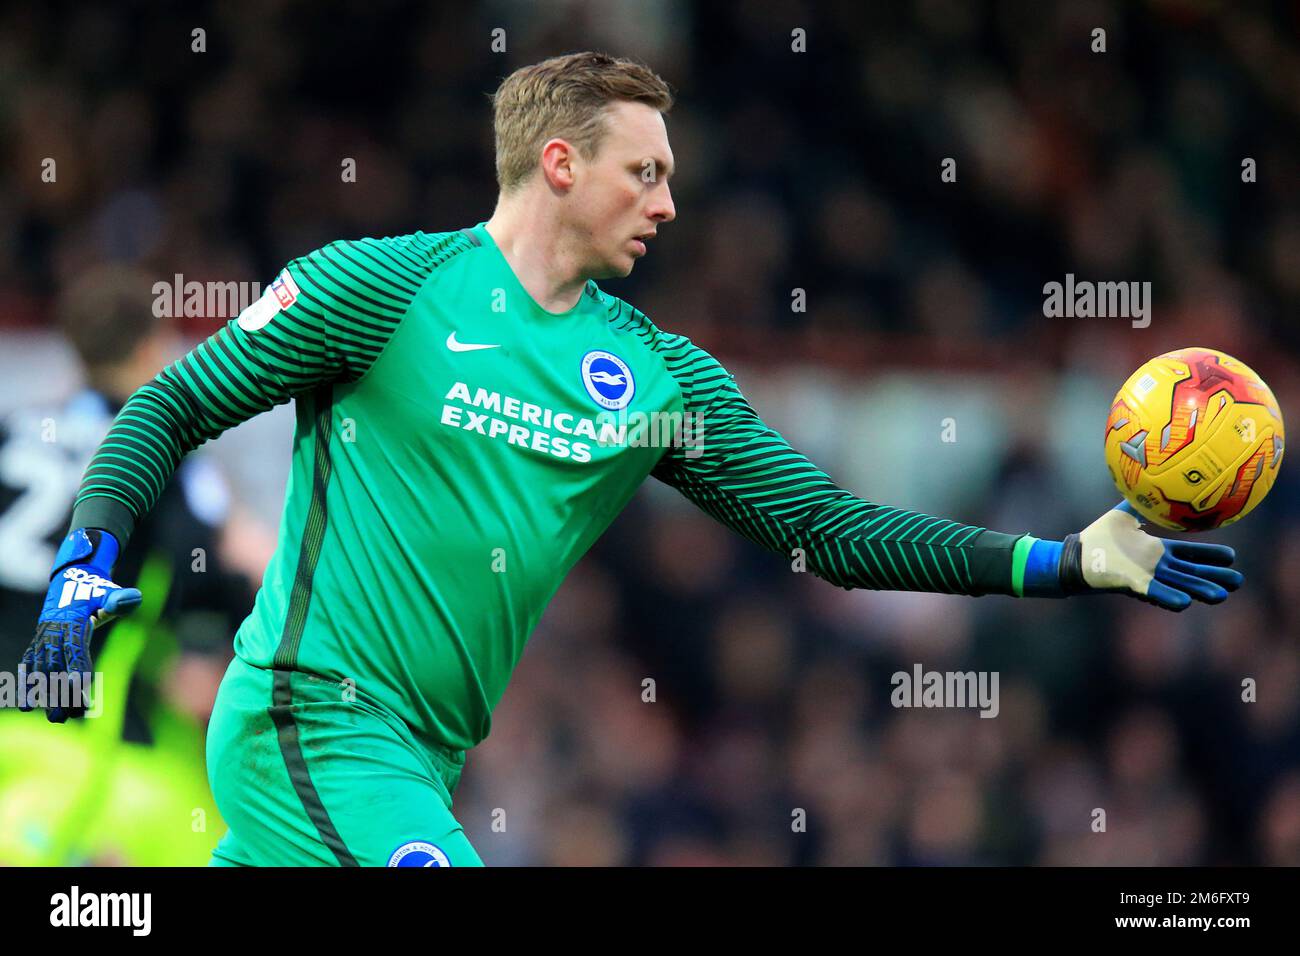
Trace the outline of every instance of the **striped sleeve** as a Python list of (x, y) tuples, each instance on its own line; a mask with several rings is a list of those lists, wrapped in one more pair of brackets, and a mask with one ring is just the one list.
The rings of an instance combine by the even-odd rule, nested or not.
[(357, 381), (371, 367), (405, 314), (436, 259), (436, 238), (418, 233), (408, 237), (335, 242), (289, 263), (257, 302), (135, 392), (120, 411), (85, 473), (74, 508), (72, 528), (97, 527), (113, 533), (124, 545), (139, 518), (153, 506), (182, 458), (196, 447), (260, 413), (325, 383)]
[(734, 378), (710, 355), (681, 336), (661, 336), (659, 350), (683, 391), (686, 412), (697, 415), (696, 445), (670, 449), (652, 474), (681, 492), (709, 515), (763, 547), (792, 557), (800, 548), (812, 573), (839, 587), (936, 592), (971, 595), (1020, 593), (1014, 564), (1023, 569), (1029, 536), (1004, 534), (942, 518), (876, 504), (843, 490), (760, 419), (735, 384)]

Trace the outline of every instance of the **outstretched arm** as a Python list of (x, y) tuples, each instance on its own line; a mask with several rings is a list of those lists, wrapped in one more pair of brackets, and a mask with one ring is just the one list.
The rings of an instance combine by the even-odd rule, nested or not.
[(788, 555), (801, 548), (813, 573), (840, 587), (985, 595), (1057, 597), (1117, 590), (1172, 610), (1182, 610), (1195, 599), (1217, 604), (1241, 583), (1241, 574), (1229, 568), (1235, 555), (1226, 546), (1162, 540), (1143, 533), (1130, 509), (1116, 508), (1081, 532), (1062, 541), (1040, 540), (1028, 534), (1009, 534), (867, 501), (841, 488), (762, 421), (737, 388), (733, 377), (705, 352), (686, 344), (681, 365), (687, 411), (696, 414), (701, 427), (696, 446), (670, 449), (653, 472), (715, 518), (765, 548)]

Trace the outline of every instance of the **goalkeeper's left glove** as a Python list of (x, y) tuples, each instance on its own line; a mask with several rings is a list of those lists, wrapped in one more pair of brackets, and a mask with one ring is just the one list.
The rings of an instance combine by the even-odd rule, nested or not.
[(1182, 611), (1196, 599), (1213, 605), (1222, 602), (1243, 583), (1243, 575), (1230, 567), (1236, 557), (1233, 548), (1224, 545), (1157, 538), (1139, 530), (1143, 519), (1125, 500), (1077, 534), (1067, 535), (1064, 541), (1032, 540), (1024, 568), (1023, 595), (1061, 597), (1081, 594), (1111, 592), (1124, 593), (1167, 610)]

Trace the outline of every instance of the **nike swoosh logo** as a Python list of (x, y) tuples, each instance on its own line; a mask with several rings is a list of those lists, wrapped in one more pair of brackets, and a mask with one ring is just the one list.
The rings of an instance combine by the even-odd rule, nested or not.
[(495, 348), (500, 347), (500, 344), (482, 344), (462, 343), (457, 341), (455, 330), (449, 334), (445, 345), (451, 350), (455, 352), (463, 352)]

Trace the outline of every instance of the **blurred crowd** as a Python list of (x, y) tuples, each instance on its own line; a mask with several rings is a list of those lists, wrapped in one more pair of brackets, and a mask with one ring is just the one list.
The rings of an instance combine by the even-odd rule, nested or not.
[[(730, 365), (758, 410), (842, 484), (864, 497), (1005, 531), (1060, 538), (1114, 503), (1100, 452), (1109, 395), (1143, 359), (1187, 344), (1219, 348), (1247, 362), (1271, 384), (1286, 417), (1300, 398), (1300, 14), (1294, 4), (913, 0), (895, 3), (487, 0), (467, 7), (373, 1), (350, 10), (296, 3), (8, 7), (0, 18), (0, 344), (52, 330), (61, 292), (102, 262), (126, 264), (160, 280), (268, 281), (286, 261), (334, 239), (458, 228), (488, 219), (495, 199), (489, 94), (511, 69), (556, 53), (592, 48), (645, 59), (680, 92), (669, 122), (678, 215), (629, 279), (603, 285)], [(841, 591), (732, 535), (662, 487), (649, 486), (571, 575), (534, 635), (486, 742), (470, 754), (454, 811), (487, 864), (1300, 864), (1300, 472), (1285, 462), (1278, 485), (1256, 513), (1213, 538), (1233, 545), (1249, 584), (1222, 606), (1175, 615), (1115, 597), (1054, 601)], [(867, 390), (884, 381), (908, 383), (931, 404), (959, 382), (985, 404), (964, 426), (982, 456), (977, 468), (944, 466), (935, 424), (893, 460), (872, 439), (915, 412)], [(998, 671), (1001, 713), (892, 708), (890, 675), (921, 662), (926, 669)], [(1153, 283), (1153, 320), (1044, 318), (1043, 286), (1066, 277)], [(190, 340), (212, 333), (226, 316), (179, 319), (175, 329)], [(838, 396), (855, 417), (851, 440), (829, 404)], [(909, 494), (922, 482), (945, 486), (929, 498)], [(340, 176), (343, 159), (356, 160), (356, 183)], [(243, 486), (261, 501), (282, 490)]]

